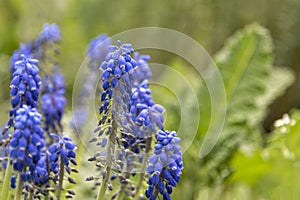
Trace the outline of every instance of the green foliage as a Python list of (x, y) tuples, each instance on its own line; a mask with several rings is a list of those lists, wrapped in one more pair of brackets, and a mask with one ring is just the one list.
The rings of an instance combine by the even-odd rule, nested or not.
[[(255, 142), (259, 144), (261, 125), (266, 113), (266, 111), (271, 102), (287, 88), (291, 83), (293, 78), (291, 72), (278, 68), (273, 67), (272, 43), (271, 38), (267, 30), (255, 24), (246, 27), (244, 30), (238, 32), (227, 41), (225, 47), (216, 55), (215, 59), (216, 63), (219, 68), (223, 78), (227, 97), (227, 115), (223, 131), (219, 140), (213, 150), (208, 156), (201, 160), (201, 165), (210, 166), (204, 169), (210, 171), (217, 171), (220, 177), (220, 181), (226, 178), (231, 172), (230, 168), (226, 167), (233, 153), (241, 144)], [(275, 80), (277, 84), (272, 84)]]
[(299, 190), (297, 189), (300, 176), (300, 168), (299, 164), (300, 158), (300, 113), (298, 110), (294, 110), (291, 114), (290, 118), (286, 113), (282, 119), (278, 120), (274, 123), (275, 128), (271, 135), (268, 138), (264, 148), (257, 147), (253, 146), (246, 149), (241, 148), (238, 152), (236, 152), (231, 162), (231, 165), (234, 169), (235, 173), (228, 179), (227, 186), (225, 193), (227, 193), (228, 199), (232, 199), (236, 195), (234, 191), (241, 186), (248, 191), (248, 196), (252, 199), (257, 199), (261, 198), (266, 199), (297, 199), (300, 194)]
[[(285, 68), (273, 67), (273, 48), (271, 38), (267, 30), (258, 25), (253, 24), (238, 32), (227, 41), (224, 48), (215, 56), (215, 61), (221, 73), (225, 86), (227, 98), (227, 113), (224, 128), (218, 141), (214, 148), (206, 157), (199, 159), (198, 155), (200, 144), (204, 137), (210, 122), (211, 112), (210, 103), (210, 97), (204, 82), (200, 83), (199, 93), (197, 95), (200, 99), (200, 105), (201, 115), (199, 131), (197, 138), (184, 156), (186, 163), (194, 162), (192, 165), (187, 164), (183, 173), (184, 191), (189, 190), (190, 195), (189, 198), (196, 198), (197, 189), (207, 186), (214, 187), (225, 182), (228, 178), (237, 179), (245, 173), (250, 175), (245, 178), (245, 183), (251, 183), (257, 181), (257, 177), (269, 170), (272, 166), (268, 163), (262, 162), (259, 151), (253, 152), (254, 156), (246, 162), (239, 162), (239, 167), (245, 170), (237, 174), (231, 165), (233, 157), (240, 148), (249, 148), (252, 146), (258, 147), (263, 145), (262, 134), (262, 123), (267, 111), (269, 105), (276, 97), (280, 96), (293, 81), (293, 76), (291, 72)], [(193, 186), (192, 189), (188, 186)]]

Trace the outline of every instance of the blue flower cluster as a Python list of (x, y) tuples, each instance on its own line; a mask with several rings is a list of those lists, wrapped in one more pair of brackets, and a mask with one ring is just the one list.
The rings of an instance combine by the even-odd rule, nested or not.
[(36, 65), (38, 62), (37, 60), (28, 58), (22, 55), (22, 60), (15, 62), (15, 70), (12, 75), (12, 79), (10, 84), (11, 90), (10, 92), (12, 109), (10, 111), (10, 118), (8, 124), (9, 128), (13, 125), (14, 121), (15, 111), (23, 105), (27, 105), (33, 108), (37, 108), (38, 102), (37, 104), (39, 94), (39, 90), (41, 81), (39, 74), (38, 75), (39, 70)]
[(156, 199), (159, 193), (162, 195), (164, 200), (169, 200), (172, 192), (172, 187), (176, 186), (180, 179), (180, 176), (182, 172), (183, 166), (181, 149), (179, 145), (180, 139), (176, 135), (176, 131), (170, 131), (172, 132), (167, 131), (159, 130), (156, 136), (157, 142), (155, 146), (154, 155), (149, 158), (149, 164), (147, 168), (147, 173), (151, 175), (148, 181), (149, 186), (145, 193), (147, 198), (152, 200)]
[(14, 51), (12, 57), (11, 55), (10, 64), (11, 62), (10, 67), (10, 71), (12, 75), (14, 71), (15, 73), (16, 68), (15, 67), (15, 63), (21, 59), (21, 55), (23, 55), (27, 57), (30, 57), (31, 53), (32, 53), (33, 45), (32, 43), (24, 44), (26, 43), (21, 43), (19, 49)]
[(61, 167), (60, 163), (63, 162), (64, 166), (64, 171), (65, 169), (69, 175), (71, 172), (71, 168), (70, 164), (77, 165), (76, 161), (75, 160), (76, 156), (75, 149), (76, 151), (76, 146), (70, 138), (66, 136), (60, 136), (56, 134), (51, 134), (52, 137), (56, 140), (48, 149), (48, 154), (50, 170), (54, 175), (53, 179), (55, 180), (53, 181), (58, 181), (59, 173), (62, 169), (59, 168)]
[(43, 27), (43, 29), (40, 34), (38, 38), (37, 39), (37, 43), (53, 41), (51, 42), (59, 42), (61, 38), (61, 32), (59, 26), (55, 24), (44, 24)]
[[(105, 61), (101, 62), (100, 69), (103, 71), (102, 76), (102, 87), (104, 91), (102, 92), (101, 97), (102, 104), (99, 109), (100, 114), (105, 113), (100, 121), (100, 125), (101, 124), (105, 123), (107, 116), (106, 114), (109, 112), (110, 99), (111, 100), (113, 95), (113, 91), (118, 85), (119, 79), (123, 82), (119, 85), (120, 90), (119, 94), (121, 95), (128, 94), (132, 87), (132, 82), (134, 79), (134, 70), (137, 65), (136, 61), (132, 58), (131, 58), (130, 54), (134, 51), (130, 44), (123, 44), (118, 40), (118, 46), (109, 46), (109, 52), (105, 58)], [(117, 103), (123, 101), (119, 95), (119, 99), (116, 99)], [(125, 96), (129, 100), (130, 96)]]
[(62, 128), (61, 121), (66, 103), (65, 93), (65, 89), (64, 76), (59, 73), (57, 68), (55, 68), (53, 73), (44, 77), (41, 89), (42, 96), (41, 97), (41, 108), (44, 114), (45, 118), (44, 128), (48, 133), (51, 129), (51, 131), (56, 132), (63, 129)]
[(44, 132), (40, 125), (41, 123), (41, 116), (38, 112), (36, 108), (32, 108), (28, 106), (24, 105), (17, 110), (15, 119), (14, 130), (10, 143), (10, 159), (12, 163), (13, 167), (15, 171), (21, 172), (21, 177), (23, 182), (30, 181), (35, 177), (33, 175), (36, 169), (36, 166), (39, 161), (41, 157), (41, 154), (44, 150)]
[[(135, 83), (135, 84), (132, 91), (132, 95), (130, 101), (130, 111), (132, 120), (139, 126), (143, 125), (147, 126), (152, 123), (152, 129), (154, 130), (155, 126), (154, 125), (158, 126), (160, 129), (163, 128), (163, 124), (164, 120), (163, 115), (164, 109), (161, 105), (155, 104), (153, 100), (152, 101), (151, 91), (149, 88), (148, 80), (146, 78), (141, 84)], [(136, 71), (139, 71), (139, 67), (138, 70)]]
[(148, 55), (140, 55), (139, 52), (134, 52), (134, 58), (137, 62), (138, 68), (136, 71), (136, 77), (135, 81), (140, 84), (145, 80), (149, 80), (151, 78), (152, 74), (150, 67), (149, 69), (148, 61), (149, 61), (151, 57)]

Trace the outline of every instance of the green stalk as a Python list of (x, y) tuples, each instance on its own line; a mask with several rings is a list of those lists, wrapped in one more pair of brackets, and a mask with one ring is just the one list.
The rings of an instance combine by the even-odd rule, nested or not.
[(102, 181), (100, 188), (100, 189), (97, 196), (97, 200), (103, 200), (105, 195), (106, 190), (108, 181), (110, 177), (111, 169), (111, 164), (112, 164), (111, 160), (112, 150), (114, 146), (115, 138), (116, 137), (117, 125), (115, 121), (113, 119), (112, 124), (112, 132), (110, 133), (108, 142), (106, 160), (106, 173), (105, 177)]
[(60, 200), (61, 196), (62, 189), (63, 187), (64, 171), (64, 161), (62, 156), (61, 155), (60, 161), (60, 165), (59, 180), (59, 187), (57, 192), (57, 196), (56, 196), (58, 200)]
[(151, 147), (152, 137), (148, 137), (146, 140), (146, 144), (145, 155), (142, 162), (141, 171), (137, 185), (136, 191), (136, 195), (138, 195), (144, 179), (145, 175), (146, 167), (149, 157), (149, 153), (151, 149)]
[(18, 175), (17, 186), (15, 194), (14, 200), (21, 200), (22, 192), (23, 188), (23, 184), (20, 174)]
[[(125, 192), (127, 185), (127, 183), (122, 183), (121, 187), (118, 193), (118, 197), (117, 200), (123, 200), (124, 198)], [(131, 173), (127, 172), (126, 171), (125, 176), (126, 179), (130, 178), (130, 174)]]
[(6, 200), (8, 198), (8, 194), (10, 186), (10, 180), (12, 173), (12, 166), (9, 162), (9, 158), (8, 157), (7, 166), (7, 167), (5, 171), (5, 174), (3, 182), (2, 189), (1, 193), (0, 200)]

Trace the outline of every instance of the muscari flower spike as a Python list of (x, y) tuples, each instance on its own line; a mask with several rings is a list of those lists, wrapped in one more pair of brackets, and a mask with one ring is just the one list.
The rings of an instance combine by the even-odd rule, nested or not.
[(41, 101), (41, 108), (44, 114), (45, 118), (45, 128), (44, 126), (45, 131), (49, 132), (50, 130), (54, 132), (57, 132), (58, 130), (62, 130), (61, 120), (63, 115), (65, 104), (66, 106), (65, 89), (64, 76), (59, 73), (57, 67), (52, 74), (48, 75), (45, 76), (41, 87), (41, 94), (42, 92)]
[[(41, 116), (38, 112), (36, 108), (32, 108), (26, 105), (24, 105), (17, 110), (15, 119), (14, 130), (12, 137), (10, 141), (10, 161), (13, 166), (13, 169), (21, 173), (21, 177), (23, 182), (30, 181), (39, 181), (34, 179), (34, 175), (37, 168), (37, 164), (41, 157), (41, 155), (44, 150), (44, 139), (43, 130), (40, 126), (41, 122)], [(12, 185), (14, 185), (13, 182), (14, 178), (12, 178)]]
[[(60, 162), (63, 162), (64, 166), (64, 169), (70, 176), (72, 169), (70, 164), (77, 165), (76, 160), (75, 162), (76, 155), (75, 151), (77, 147), (76, 146), (70, 138), (66, 136), (61, 136), (51, 133), (53, 134), (49, 134), (55, 139), (55, 142), (49, 147), (47, 152), (49, 161), (50, 170), (49, 170), (54, 176), (52, 179), (57, 182), (59, 179), (59, 174), (62, 169), (60, 169)], [(68, 177), (69, 182), (74, 183), (76, 182), (70, 177)]]
[(159, 130), (156, 136), (157, 143), (154, 148), (154, 154), (149, 159), (149, 164), (146, 171), (150, 176), (148, 183), (148, 187), (145, 194), (148, 199), (153, 200), (157, 198), (159, 193), (162, 195), (164, 200), (168, 200), (171, 199), (170, 195), (173, 190), (172, 188), (176, 186), (180, 179), (180, 176), (182, 172), (183, 167), (182, 154), (181, 149), (179, 145), (180, 139), (176, 135), (175, 131), (168, 132), (170, 131)]
[[(126, 98), (128, 102), (130, 98), (131, 87), (132, 89), (132, 83), (134, 79), (134, 70), (137, 65), (136, 61), (132, 58), (131, 58), (130, 54), (134, 51), (130, 44), (123, 44), (118, 40), (118, 46), (109, 46), (109, 52), (105, 58), (105, 61), (101, 62), (100, 69), (103, 71), (101, 79), (102, 79), (102, 87), (104, 91), (101, 94), (100, 98), (102, 103), (99, 109), (100, 114), (105, 113), (100, 121), (100, 124), (104, 124), (107, 118), (107, 114), (109, 111), (110, 100), (111, 100), (115, 89), (118, 85), (121, 80), (121, 83), (118, 89), (120, 90), (115, 101), (117, 105), (121, 106), (122, 102), (127, 101), (123, 98)], [(113, 109), (113, 112), (118, 112), (120, 109)]]
[(38, 102), (37, 104), (39, 94), (39, 90), (41, 81), (39, 74), (38, 75), (39, 70), (37, 66), (38, 60), (28, 58), (24, 55), (21, 54), (22, 60), (15, 62), (15, 70), (12, 75), (12, 79), (10, 85), (11, 90), (10, 92), (12, 109), (10, 111), (10, 118), (8, 124), (9, 127), (13, 126), (15, 113), (18, 108), (22, 107), (22, 105), (27, 105), (33, 108), (37, 108)]

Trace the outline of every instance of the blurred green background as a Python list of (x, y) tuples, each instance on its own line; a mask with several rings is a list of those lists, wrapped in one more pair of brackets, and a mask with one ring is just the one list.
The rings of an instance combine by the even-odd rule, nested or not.
[[(300, 72), (300, 42), (298, 38), (300, 34), (300, 2), (296, 0), (259, 0), (249, 1), (231, 0), (227, 1), (215, 0), (202, 1), (198, 0), (190, 0), (184, 1), (170, 0), (160, 1), (156, 0), (150, 1), (133, 0), (129, 1), (119, 1), (87, 0), (83, 1), (59, 0), (45, 1), (29, 0), (25, 2), (21, 0), (0, 0), (0, 36), (1, 84), (8, 86), (6, 71), (8, 64), (8, 60), (14, 49), (18, 48), (20, 42), (28, 42), (35, 38), (41, 29), (43, 23), (56, 23), (61, 26), (63, 37), (60, 60), (67, 79), (68, 89), (68, 95), (70, 96), (75, 73), (85, 56), (85, 52), (90, 39), (100, 33), (105, 33), (112, 35), (132, 28), (148, 26), (158, 26), (173, 29), (184, 33), (198, 41), (211, 55), (221, 48), (226, 38), (233, 34), (236, 30), (252, 22), (257, 22), (269, 29), (275, 44), (275, 64), (279, 66), (290, 66), (298, 77)], [(291, 107), (300, 107), (299, 77), (293, 86), (271, 106), (269, 117), (265, 120), (265, 128), (268, 129), (272, 122)], [(168, 63), (169, 57), (159, 57), (160, 63)], [(0, 99), (7, 97), (7, 89), (0, 93)]]
[[(18, 48), (20, 42), (28, 42), (34, 39), (40, 31), (43, 23), (57, 23), (61, 28), (63, 35), (60, 51), (59, 61), (66, 78), (68, 105), (71, 109), (73, 83), (77, 70), (84, 59), (89, 40), (100, 33), (105, 33), (110, 36), (132, 28), (151, 26), (155, 26), (173, 29), (181, 32), (198, 41), (212, 56), (226, 44), (226, 39), (247, 25), (256, 22), (270, 31), (266, 36), (258, 36), (271, 38), (274, 45), (273, 50), (271, 47), (273, 61), (265, 65), (285, 66), (281, 69), (290, 69), (295, 78), (293, 82), (291, 77), (285, 84), (280, 75), (269, 85), (271, 89), (278, 84), (284, 84), (283, 88), (269, 104), (265, 105), (266, 109), (263, 119), (252, 128), (246, 127), (247, 131), (258, 132), (260, 139), (246, 138), (247, 142), (234, 142), (233, 147), (226, 142), (219, 144), (220, 148), (218, 152), (225, 152), (222, 148), (232, 149), (229, 157), (223, 156), (221, 163), (226, 163), (226, 167), (215, 166), (217, 162), (208, 162), (218, 157), (213, 154), (205, 160), (200, 160), (198, 154), (199, 146), (196, 141), (185, 155), (185, 169), (183, 179), (177, 188), (173, 199), (297, 199), (295, 195), (285, 196), (294, 193), (296, 189), (289, 185), (293, 183), (297, 184), (300, 177), (297, 145), (292, 144), (296, 156), (291, 159), (273, 149), (268, 146), (271, 137), (266, 134), (272, 131), (274, 135), (279, 134), (274, 144), (280, 143), (278, 148), (284, 152), (286, 139), (282, 139), (279, 130), (273, 128), (273, 122), (292, 108), (300, 108), (300, 45), (300, 0), (255, 0), (251, 1), (231, 0), (226, 1), (216, 0), (192, 0), (180, 1), (176, 0), (152, 1), (134, 0), (128, 1), (80, 0), (76, 1), (66, 0), (54, 0), (50, 1), (42, 0), (0, 0), (0, 82), (1, 86), (0, 95), (0, 110), (8, 113), (9, 105), (9, 88), (10, 76), (8, 70), (10, 57), (13, 51)], [(153, 52), (151, 62), (167, 64), (184, 73), (182, 66), (186, 64), (175, 56), (162, 52)], [(168, 115), (176, 114), (176, 104), (166, 105), (170, 102), (167, 94), (161, 99), (162, 92), (154, 93), (154, 98), (160, 103), (172, 110)], [(173, 129), (177, 128), (177, 122), (174, 116), (168, 123), (169, 127)], [(191, 77), (195, 89), (202, 86), (201, 80)], [(202, 141), (205, 125), (200, 126), (198, 141)], [(251, 149), (251, 157), (237, 150), (241, 148)], [(292, 188), (291, 191), (282, 191), (278, 188), (282, 184), (286, 184), (286, 188)], [(7, 119), (6, 115), (0, 114), (0, 124), (4, 124)], [(298, 125), (290, 134), (300, 135)], [(298, 112), (294, 111), (292, 115), (298, 123)], [(207, 92), (199, 90), (199, 96), (206, 96)], [(266, 151), (271, 159), (263, 160)], [(227, 65), (220, 60), (220, 67)], [(289, 183), (288, 176), (295, 182)], [(221, 178), (215, 178), (223, 173)], [(289, 170), (288, 175), (283, 172)], [(233, 169), (237, 170), (231, 175)], [(203, 125), (207, 122), (200, 121)], [(172, 79), (166, 75), (166, 79)], [(278, 179), (273, 177), (278, 175)]]

